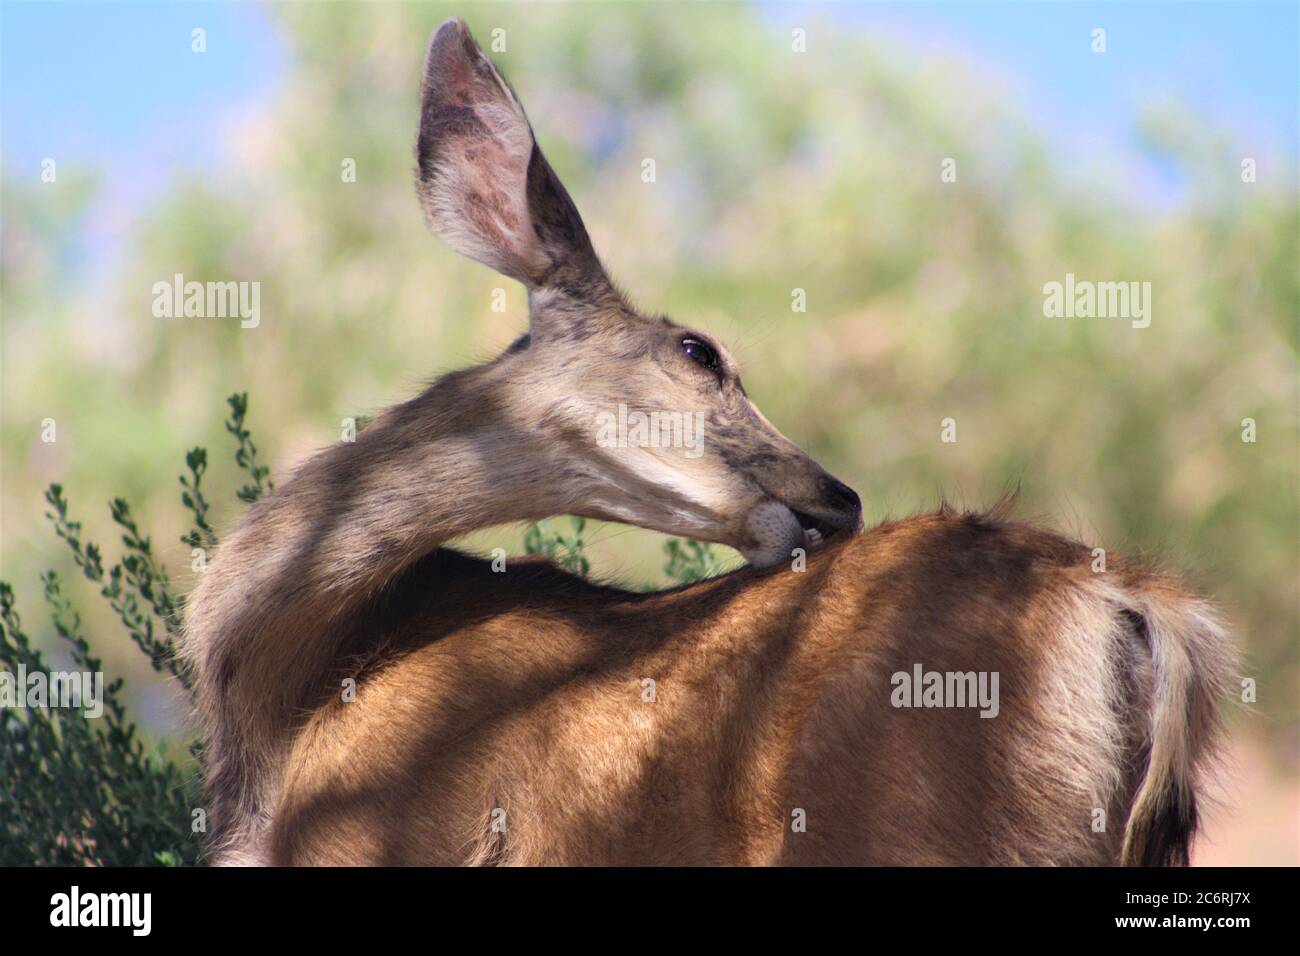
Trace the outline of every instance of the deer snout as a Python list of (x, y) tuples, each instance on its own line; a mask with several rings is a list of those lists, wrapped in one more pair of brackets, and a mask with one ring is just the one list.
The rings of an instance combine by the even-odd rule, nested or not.
[(750, 541), (738, 548), (752, 565), (760, 568), (773, 567), (795, 555), (819, 548), (828, 537), (842, 533), (857, 533), (863, 526), (861, 499), (851, 487), (823, 472), (805, 479), (803, 493), (783, 496), (774, 495), (748, 513), (745, 529)]
[(846, 484), (827, 473), (808, 457), (801, 455), (785, 468), (762, 476), (758, 483), (770, 497), (748, 515), (745, 529), (751, 541), (741, 551), (751, 563), (759, 567), (766, 567), (787, 559), (793, 548), (818, 548), (828, 537), (855, 533), (863, 529), (862, 503), (859, 495)]
[(831, 535), (845, 532), (855, 533), (863, 528), (861, 499), (857, 493), (845, 483), (824, 472), (819, 473), (803, 496), (786, 499), (785, 504), (791, 510), (806, 533), (811, 533), (813, 542), (818, 543)]
[(829, 475), (823, 475), (820, 485), (824, 502), (828, 511), (840, 513), (846, 517), (846, 526), (854, 531), (862, 529), (862, 506), (860, 496), (848, 485)]

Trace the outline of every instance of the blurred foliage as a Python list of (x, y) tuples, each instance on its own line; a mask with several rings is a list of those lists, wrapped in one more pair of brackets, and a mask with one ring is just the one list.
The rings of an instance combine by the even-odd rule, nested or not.
[(710, 543), (695, 541), (673, 539), (665, 543), (665, 552), (667, 559), (663, 571), (665, 578), (685, 584), (689, 584), (721, 573), (725, 568), (714, 554)]
[[(169, 510), (171, 457), (187, 438), (211, 447), (224, 427), (211, 399), (234, 385), (258, 394), (277, 473), (339, 436), (339, 423), (413, 394), (425, 377), (494, 355), (527, 326), (524, 290), (442, 248), (427, 232), (410, 185), (419, 79), (426, 38), (446, 15), (463, 15), (484, 43), (501, 27), (507, 48), (493, 54), (520, 93), (543, 147), (573, 194), (610, 272), (646, 306), (716, 332), (742, 359), (748, 391), (774, 423), (862, 494), (870, 520), (933, 508), (942, 497), (978, 507), (1019, 483), (1022, 513), (1101, 547), (1163, 556), (1222, 603), (1249, 653), (1245, 671), (1260, 681), (1259, 729), (1294, 761), (1297, 656), (1296, 317), (1300, 303), (1294, 157), (1266, 154), (1172, 103), (1157, 104), (1133, 132), (1145, 154), (1180, 173), (1184, 197), (1168, 207), (1133, 201), (1122, 166), (1070, 180), (1054, 169), (1050, 145), (995, 82), (963, 63), (888, 47), (810, 9), (714, 5), (528, 5), (292, 4), (272, 8), (291, 66), (261, 109), (233, 119), (210, 171), (178, 177), (113, 240), (122, 252), (109, 275), (77, 274), (75, 243), (100, 186), (89, 155), (55, 189), (9, 177), (4, 184), (4, 576), (25, 582), (53, 560), (33, 504), (49, 481), (125, 492), (159, 540), (157, 559), (188, 568), (190, 547), (236, 519), (231, 475), (215, 476), (193, 521)], [(149, 310), (151, 285), (179, 273), (193, 279), (260, 280), (262, 321), (254, 330), (230, 320), (156, 320)], [(1045, 319), (1042, 286), (1072, 273), (1081, 279), (1151, 281), (1152, 326), (1135, 330), (1123, 319)], [(581, 535), (596, 572), (650, 581), (662, 565), (662, 537), (593, 523)], [(468, 545), (519, 549), (518, 528), (476, 534)], [(789, 16), (809, 31), (810, 54), (791, 53)], [(125, 642), (103, 650), (117, 669), (133, 667)], [(1258, 158), (1259, 182), (1241, 182), (1241, 157)], [(958, 442), (940, 442), (941, 420), (957, 420)], [(38, 440), (43, 419), (58, 421), (58, 442)], [(957, 159), (957, 182), (940, 181), (943, 158)], [(1242, 419), (1258, 422), (1258, 442), (1241, 441)], [(656, 159), (657, 182), (640, 181), (643, 158)], [(806, 290), (807, 312), (791, 311), (793, 289)], [(493, 289), (506, 288), (507, 311), (492, 311)], [(346, 159), (356, 161), (355, 183), (339, 174)], [(176, 724), (165, 711), (151, 726)]]
[(524, 535), (524, 549), (526, 554), (543, 554), (559, 567), (575, 575), (586, 577), (590, 574), (590, 561), (586, 555), (583, 535), (586, 525), (586, 519), (576, 516), (570, 516), (571, 533), (567, 535), (552, 528), (549, 521), (537, 522), (529, 526)]

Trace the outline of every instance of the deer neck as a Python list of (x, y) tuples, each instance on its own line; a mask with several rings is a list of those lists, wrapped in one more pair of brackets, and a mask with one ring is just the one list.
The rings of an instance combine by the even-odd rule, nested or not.
[(322, 594), (364, 599), (422, 556), (452, 538), (492, 525), (534, 519), (563, 510), (567, 498), (556, 480), (557, 454), (523, 413), (504, 377), (488, 368), (447, 376), (416, 399), (390, 410), (362, 431), (354, 444), (338, 446), (319, 459), (320, 467), (303, 470), (302, 503), (286, 502), (301, 509), (308, 526), (303, 533), (316, 551), (310, 558)]
[(185, 652), (194, 667), (199, 706), (211, 731), (209, 781), (222, 818), (237, 827), (265, 817), (273, 803), (286, 748), (301, 713), (324, 691), (368, 602), (416, 561), (451, 538), (490, 525), (536, 518), (565, 510), (564, 484), (555, 477), (556, 455), (529, 425), (510, 383), (517, 377), (501, 361), (444, 377), (417, 398), (387, 411), (362, 431), (355, 442), (336, 445), (307, 461), (275, 495), (257, 504), (222, 548), (190, 601)]

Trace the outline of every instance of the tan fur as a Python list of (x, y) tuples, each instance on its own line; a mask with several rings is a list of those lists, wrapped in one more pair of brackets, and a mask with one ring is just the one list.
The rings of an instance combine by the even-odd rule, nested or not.
[[(944, 513), (882, 526), (816, 554), (804, 573), (746, 571), (666, 594), (642, 595), (593, 586), (531, 562), (495, 576), (486, 563), (443, 552), (414, 569), (372, 612), (386, 640), (337, 669), (359, 677), (357, 701), (321, 700), (295, 742), (270, 844), (276, 863), (711, 864), (1105, 864), (1118, 863), (1148, 817), (1143, 804), (1170, 776), (1195, 789), (1210, 739), (1208, 727), (1189, 728), (1163, 709), (1192, 689), (1211, 698), (1224, 678), (1224, 649), (1207, 621), (1170, 635), (1195, 667), (1175, 693), (1162, 698), (1159, 673), (1127, 613), (1201, 612), (1197, 600), (1140, 566), (1093, 574), (1087, 549), (1043, 532), (988, 517)], [(969, 711), (896, 709), (890, 705), (890, 674), (918, 663), (937, 670), (1001, 672), (1001, 713), (988, 721)], [(793, 810), (807, 814), (807, 832), (791, 832)], [(493, 812), (505, 810), (505, 832), (492, 832)], [(1152, 732), (1157, 746), (1148, 771), (1143, 756)], [(655, 680), (655, 702), (642, 699), (645, 678)], [(1092, 830), (1097, 808), (1107, 812), (1104, 833)], [(1161, 753), (1163, 734), (1176, 752)]]
[[(418, 155), (422, 201), (433, 225), (454, 247), (527, 284), (531, 332), (491, 363), (451, 375), (375, 420), (357, 439), (312, 457), (227, 539), (190, 602), (184, 651), (195, 675), (198, 712), (207, 735), (214, 858), (221, 863), (981, 863), (1180, 862), (1195, 824), (1195, 796), (1229, 656), (1210, 610), (1175, 584), (1137, 566), (1093, 574), (1083, 546), (997, 518), (938, 513), (862, 534), (859, 498), (779, 433), (747, 399), (731, 357), (701, 333), (634, 311), (603, 273), (575, 208), (537, 146), (518, 100), (457, 20), (435, 34), (426, 68)], [(690, 588), (651, 596), (595, 586), (534, 562), (511, 561), (505, 574), (439, 546), (473, 529), (569, 512), (737, 546), (755, 567)], [(963, 710), (905, 710), (890, 706), (890, 675), (918, 664), (937, 671), (998, 671), (1002, 712), (991, 720)], [(700, 411), (707, 422), (703, 455), (672, 448), (601, 446), (593, 423), (620, 403), (634, 409)], [(791, 830), (794, 812), (806, 812), (807, 832)]]

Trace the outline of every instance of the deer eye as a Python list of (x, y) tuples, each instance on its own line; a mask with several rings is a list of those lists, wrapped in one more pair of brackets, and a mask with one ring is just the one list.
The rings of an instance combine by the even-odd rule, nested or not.
[(682, 340), (681, 344), (684, 353), (698, 364), (709, 370), (717, 370), (719, 366), (718, 358), (714, 350), (708, 345), (697, 339), (687, 337)]

